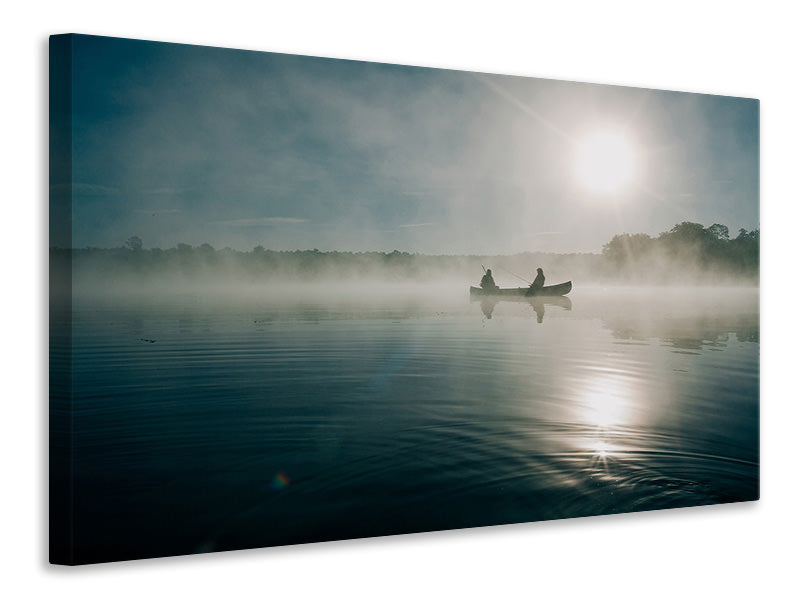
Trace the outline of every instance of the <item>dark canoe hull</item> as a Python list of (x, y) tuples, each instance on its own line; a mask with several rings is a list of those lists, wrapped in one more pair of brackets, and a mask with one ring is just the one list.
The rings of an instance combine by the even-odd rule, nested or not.
[(490, 297), (494, 298), (517, 297), (544, 297), (563, 296), (569, 293), (572, 288), (572, 281), (550, 286), (544, 286), (535, 293), (529, 296), (529, 288), (509, 288), (490, 290), (485, 290), (481, 288), (472, 286), (470, 288), (470, 297)]

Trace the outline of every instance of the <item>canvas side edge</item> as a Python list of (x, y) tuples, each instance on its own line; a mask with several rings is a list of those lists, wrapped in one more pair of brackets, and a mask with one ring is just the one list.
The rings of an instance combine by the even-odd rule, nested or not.
[(52, 35), (49, 42), (49, 324), (49, 561), (54, 564), (75, 565), (74, 546), (74, 509), (72, 399), (72, 144), (72, 34)]

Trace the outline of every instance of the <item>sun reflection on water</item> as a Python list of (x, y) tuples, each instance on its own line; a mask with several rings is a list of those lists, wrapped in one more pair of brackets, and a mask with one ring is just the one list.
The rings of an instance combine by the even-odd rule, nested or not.
[(624, 425), (629, 421), (631, 409), (630, 387), (624, 378), (618, 375), (612, 375), (592, 380), (580, 395), (578, 400), (580, 409), (579, 419), (586, 424), (595, 426), (599, 428), (605, 428)]
[(608, 443), (602, 440), (597, 440), (594, 444), (594, 452), (596, 456), (605, 462), (608, 456), (612, 451)]
[(618, 443), (624, 436), (624, 432), (632, 419), (633, 411), (632, 385), (629, 377), (617, 372), (604, 372), (588, 381), (577, 397), (576, 406), (577, 410), (576, 419), (589, 434), (582, 437), (579, 443), (582, 451), (589, 452), (592, 468), (607, 472), (610, 461), (619, 457), (624, 448)]

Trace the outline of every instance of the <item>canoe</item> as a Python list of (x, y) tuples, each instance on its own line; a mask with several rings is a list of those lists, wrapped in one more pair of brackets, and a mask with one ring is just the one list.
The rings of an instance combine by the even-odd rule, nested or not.
[(485, 290), (482, 288), (470, 286), (470, 296), (474, 297), (478, 296), (483, 297), (535, 297), (562, 296), (568, 294), (572, 288), (572, 281), (550, 286), (545, 286), (539, 289), (536, 293), (529, 295), (529, 288), (499, 288), (492, 290)]

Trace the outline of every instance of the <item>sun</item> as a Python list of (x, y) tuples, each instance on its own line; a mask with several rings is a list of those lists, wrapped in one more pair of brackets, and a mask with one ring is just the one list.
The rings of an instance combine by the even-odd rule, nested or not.
[(622, 134), (612, 131), (599, 131), (586, 137), (577, 145), (574, 165), (577, 178), (581, 185), (590, 191), (601, 194), (608, 194), (622, 191), (633, 179), (636, 168), (636, 160), (634, 148), (630, 141)]

